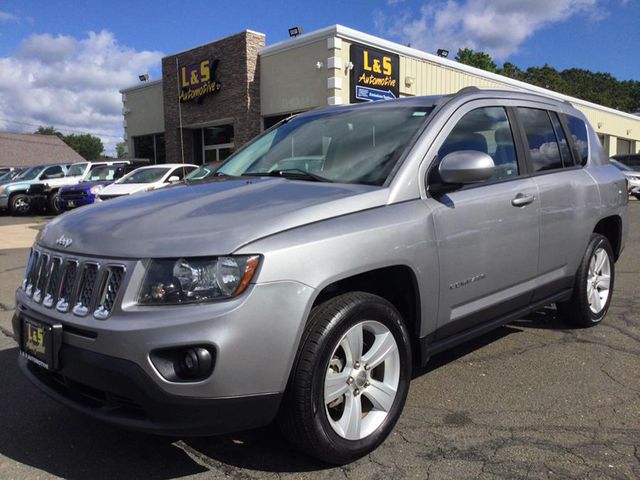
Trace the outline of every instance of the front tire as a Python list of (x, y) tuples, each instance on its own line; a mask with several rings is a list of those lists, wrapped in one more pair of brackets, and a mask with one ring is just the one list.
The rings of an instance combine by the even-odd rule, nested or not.
[(55, 193), (51, 194), (48, 200), (48, 208), (50, 213), (54, 215), (57, 215), (63, 212), (63, 210), (60, 205), (59, 198), (59, 193)]
[(613, 292), (615, 269), (613, 250), (607, 238), (602, 235), (593, 233), (575, 278), (574, 289), (572, 297), (569, 301), (557, 304), (558, 312), (567, 319), (578, 326), (589, 327), (596, 325), (602, 321), (609, 308)]
[(31, 208), (28, 195), (23, 194), (17, 194), (10, 198), (10, 210), (12, 215), (17, 216), (22, 216), (26, 215), (30, 212)]
[(402, 318), (394, 306), (381, 297), (361, 292), (352, 292), (335, 297), (314, 308), (301, 343), (280, 412), (278, 420), (282, 432), (294, 446), (323, 461), (333, 464), (345, 464), (369, 453), (382, 443), (392, 430), (401, 413), (407, 396), (411, 375), (411, 352), (409, 335)]

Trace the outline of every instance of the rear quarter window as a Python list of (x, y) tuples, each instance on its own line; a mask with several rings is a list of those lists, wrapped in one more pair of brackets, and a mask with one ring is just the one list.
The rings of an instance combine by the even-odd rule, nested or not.
[(585, 165), (588, 159), (589, 152), (588, 147), (587, 127), (584, 121), (576, 117), (570, 115), (566, 115), (567, 125), (573, 140), (573, 144), (574, 156), (577, 164), (581, 165)]

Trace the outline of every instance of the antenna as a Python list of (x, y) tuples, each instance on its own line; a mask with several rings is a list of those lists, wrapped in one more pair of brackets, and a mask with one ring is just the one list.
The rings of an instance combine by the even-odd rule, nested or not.
[(180, 87), (180, 77), (179, 70), (178, 57), (176, 57), (176, 69), (177, 91), (178, 95), (177, 96), (178, 107), (179, 119), (180, 139), (181, 151), (181, 159), (183, 166), (183, 178), (185, 175), (185, 166), (184, 151), (183, 130), (180, 95), (181, 92)]

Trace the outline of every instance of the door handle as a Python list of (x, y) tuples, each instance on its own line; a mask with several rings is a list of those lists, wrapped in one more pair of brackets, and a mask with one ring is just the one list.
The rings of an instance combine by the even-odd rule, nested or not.
[(534, 195), (518, 193), (512, 200), (511, 202), (513, 206), (517, 207), (521, 207), (529, 204), (536, 200)]

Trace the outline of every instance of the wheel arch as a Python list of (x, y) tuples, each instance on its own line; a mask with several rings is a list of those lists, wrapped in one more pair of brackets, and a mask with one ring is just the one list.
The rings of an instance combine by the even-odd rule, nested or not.
[(616, 215), (611, 215), (600, 220), (594, 228), (593, 233), (597, 233), (606, 237), (609, 241), (613, 250), (615, 260), (617, 260), (620, 254), (622, 239), (622, 220), (620, 216)]
[(353, 291), (360, 291), (370, 293), (381, 297), (390, 302), (400, 313), (410, 333), (413, 359), (416, 365), (422, 365), (425, 359), (421, 359), (421, 352), (419, 338), (421, 327), (421, 305), (419, 285), (416, 275), (412, 268), (406, 265), (398, 264), (369, 270), (336, 280), (320, 289), (312, 304), (312, 308), (336, 296)]

